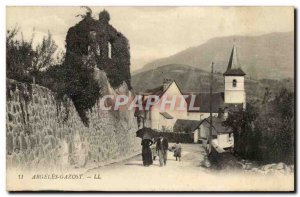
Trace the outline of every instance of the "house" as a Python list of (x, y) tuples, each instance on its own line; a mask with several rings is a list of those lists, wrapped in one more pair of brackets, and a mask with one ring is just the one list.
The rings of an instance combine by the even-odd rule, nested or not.
[[(212, 142), (211, 140), (212, 145), (216, 151), (220, 153), (229, 151), (233, 149), (234, 145), (234, 137), (233, 132), (231, 128), (225, 126), (223, 122), (226, 120), (224, 118), (219, 116), (220, 117), (212, 117)], [(202, 121), (201, 122), (199, 126), (200, 134), (200, 140), (201, 144), (206, 147), (208, 140), (210, 132), (210, 118), (207, 118)]]
[[(227, 118), (228, 116), (228, 112), (230, 111), (234, 111), (241, 110), (245, 107), (244, 103), (225, 103), (225, 101), (224, 92), (214, 92), (212, 93), (212, 97), (210, 97), (210, 93), (205, 92), (203, 93), (199, 93), (195, 95), (195, 100), (194, 104), (195, 108), (199, 107), (201, 109), (199, 110), (195, 110), (188, 108), (187, 114), (187, 118), (190, 120), (202, 120), (209, 117), (210, 115), (210, 102), (212, 102), (212, 115), (213, 117), (217, 117), (220, 112), (224, 113), (224, 117)], [(188, 95), (187, 99), (186, 97), (187, 106), (189, 106), (191, 101), (191, 95)]]
[[(193, 134), (193, 138), (196, 143), (200, 137), (200, 135), (195, 126), (200, 121), (207, 120), (210, 115), (210, 102), (212, 105), (212, 116), (216, 118), (222, 113), (222, 118), (226, 119), (229, 111), (233, 111), (245, 109), (246, 105), (246, 95), (244, 85), (244, 80), (245, 74), (238, 63), (237, 54), (237, 49), (234, 44), (229, 58), (227, 69), (223, 75), (224, 77), (225, 88), (223, 92), (213, 92), (211, 96), (209, 92), (189, 93), (182, 93), (180, 89), (174, 80), (166, 79), (163, 81), (163, 85), (160, 86), (142, 93), (142, 100), (144, 104), (151, 100), (151, 95), (155, 95), (159, 97), (159, 101), (148, 110), (144, 110), (144, 126), (161, 131), (187, 132)], [(184, 100), (183, 105), (181, 110), (173, 110), (169, 108), (160, 109), (162, 101), (165, 96), (171, 101), (172, 96), (178, 96), (176, 97)], [(183, 103), (177, 102), (175, 108)], [(225, 129), (222, 127), (217, 127), (220, 129)], [(222, 134), (218, 135), (222, 139)], [(189, 107), (193, 105), (193, 108)], [(221, 134), (221, 131), (217, 132)]]
[[(162, 85), (156, 88), (147, 91), (142, 94), (142, 100), (144, 107), (149, 100), (154, 98), (150, 96), (158, 96), (159, 100), (147, 110), (143, 110), (144, 126), (161, 131), (167, 131), (172, 132), (174, 126), (177, 119), (187, 119), (187, 104), (176, 82), (170, 79), (165, 79)], [(173, 110), (167, 103), (165, 106), (163, 106), (163, 100), (171, 101), (174, 96), (176, 100)], [(179, 111), (178, 108), (182, 108)]]
[(196, 97), (194, 105), (196, 107), (200, 107), (200, 110), (192, 110), (188, 109), (187, 115), (189, 120), (202, 120), (210, 116), (210, 102), (212, 102), (212, 116), (217, 117), (220, 111), (224, 111), (224, 115), (225, 119), (228, 115), (228, 112), (235, 110), (245, 109), (246, 105), (246, 95), (244, 85), (244, 78), (245, 74), (238, 63), (237, 54), (237, 49), (235, 45), (233, 45), (228, 64), (227, 69), (223, 75), (224, 79), (225, 87), (224, 92), (213, 92), (211, 98), (209, 92), (201, 92), (196, 94), (187, 94), (188, 96), (186, 99), (188, 106), (190, 102), (192, 95), (195, 95)]
[[(210, 102), (212, 102), (212, 116), (217, 116), (220, 110), (224, 109), (224, 93), (222, 92), (216, 92), (212, 93), (212, 97), (210, 97), (210, 93), (205, 92), (203, 93), (199, 93), (195, 95), (195, 100), (194, 105), (197, 109), (198, 106), (201, 109), (199, 110), (188, 109), (187, 114), (189, 120), (202, 120), (209, 117), (210, 115)], [(188, 105), (190, 104), (192, 95), (190, 93), (186, 99)]]
[(182, 132), (190, 134), (190, 136), (193, 140), (194, 143), (198, 143), (200, 139), (200, 131), (199, 127), (201, 123), (201, 121), (193, 120), (178, 119), (175, 123), (173, 131), (176, 132)]

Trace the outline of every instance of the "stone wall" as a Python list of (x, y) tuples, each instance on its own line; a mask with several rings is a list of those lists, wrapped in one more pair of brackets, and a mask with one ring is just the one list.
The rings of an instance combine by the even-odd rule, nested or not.
[(135, 133), (137, 129), (136, 121), (134, 119), (133, 112), (116, 112), (102, 111), (95, 106), (88, 113), (88, 117), (90, 121), (89, 127), (86, 127), (82, 122), (72, 102), (67, 97), (62, 101), (57, 101), (53, 92), (46, 88), (38, 85), (21, 83), (8, 79), (7, 84), (6, 125), (6, 136), (7, 167), (15, 167), (23, 169), (52, 168), (50, 169), (80, 168), (86, 168), (116, 160), (124, 159), (137, 153), (140, 148), (140, 139), (135, 137)]

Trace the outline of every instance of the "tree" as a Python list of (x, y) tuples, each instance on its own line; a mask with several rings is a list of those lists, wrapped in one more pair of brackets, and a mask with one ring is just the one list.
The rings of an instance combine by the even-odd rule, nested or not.
[(275, 108), (279, 118), (280, 124), (277, 130), (275, 137), (276, 141), (276, 145), (272, 148), (277, 152), (278, 157), (279, 160), (283, 160), (287, 162), (293, 162), (294, 150), (294, 93), (290, 92), (285, 88), (282, 88), (279, 93), (275, 98), (274, 102)]
[(244, 158), (259, 161), (266, 163), (275, 162), (283, 162), (292, 163), (294, 156), (294, 94), (283, 87), (276, 96), (272, 96), (267, 88), (261, 103), (257, 104), (247, 104), (247, 108), (245, 111), (241, 110), (237, 112), (230, 113), (228, 118), (225, 122), (225, 125), (229, 126), (234, 130), (235, 144), (235, 153)]
[(235, 153), (243, 157), (254, 157), (253, 153), (249, 152), (251, 151), (259, 146), (259, 139), (257, 139), (259, 136), (256, 132), (254, 125), (256, 119), (258, 115), (258, 110), (256, 107), (249, 103), (247, 103), (247, 107), (246, 110), (241, 109), (237, 111), (231, 112), (230, 112), (228, 117), (224, 123), (224, 125), (232, 128), (233, 129), (234, 137), (234, 141), (235, 145), (234, 149)]
[(48, 32), (48, 36), (44, 37), (41, 44), (38, 44), (34, 49), (33, 45), (34, 33), (29, 41), (24, 39), (22, 32), (21, 33), (21, 39), (17, 39), (16, 37), (20, 31), (20, 30), (17, 26), (11, 30), (7, 30), (6, 41), (6, 50), (7, 56), (6, 54), (7, 68), (7, 77), (23, 82), (32, 82), (32, 79), (37, 77), (41, 70), (48, 68), (54, 65), (55, 60), (54, 56), (57, 46), (52, 38), (50, 32)]
[(30, 75), (35, 79), (40, 71), (49, 67), (52, 66), (55, 61), (53, 57), (54, 54), (57, 48), (57, 46), (52, 38), (52, 36), (49, 31), (47, 37), (43, 37), (42, 43), (37, 45), (35, 50), (34, 57), (32, 61), (32, 63), (29, 69)]
[(11, 30), (7, 30), (6, 41), (6, 51), (7, 77), (10, 78), (21, 81), (25, 82), (29, 82), (30, 80), (29, 72), (28, 71), (32, 63), (34, 56), (34, 51), (32, 47), (32, 39), (29, 41), (25, 41), (23, 37), (23, 35), (21, 40), (17, 40), (15, 36), (19, 33), (19, 29), (20, 28), (16, 27)]

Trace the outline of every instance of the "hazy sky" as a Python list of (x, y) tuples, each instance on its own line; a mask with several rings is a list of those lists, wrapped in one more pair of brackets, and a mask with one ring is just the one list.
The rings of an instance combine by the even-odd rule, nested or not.
[[(293, 31), (294, 20), (292, 7), (105, 7), (110, 14), (111, 18), (110, 23), (127, 37), (130, 43), (132, 70), (140, 68), (147, 63), (158, 58), (169, 56), (180, 51), (190, 47), (199, 45), (214, 37), (234, 35), (258, 35), (273, 32), (282, 32)], [(69, 28), (82, 19), (76, 15), (85, 13), (85, 9), (78, 7), (7, 7), (7, 28), (14, 27), (16, 24), (22, 29), (25, 39), (30, 39), (34, 28), (35, 30), (35, 42), (39, 42), (47, 33), (49, 29), (55, 41), (59, 45), (60, 50), (64, 50), (66, 34)], [(98, 14), (104, 7), (91, 7), (93, 11), (93, 15), (98, 19)]]

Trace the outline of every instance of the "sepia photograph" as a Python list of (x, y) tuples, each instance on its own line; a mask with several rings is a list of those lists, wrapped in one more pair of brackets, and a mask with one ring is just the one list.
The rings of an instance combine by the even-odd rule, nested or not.
[(6, 191), (85, 191), (108, 192), (295, 192), (296, 131), (295, 116), (296, 75), (295, 48), (295, 8), (291, 6), (223, 6), (206, 7), (202, 6), (163, 7), (79, 6), (6, 6), (6, 101), (5, 106), (6, 126)]

